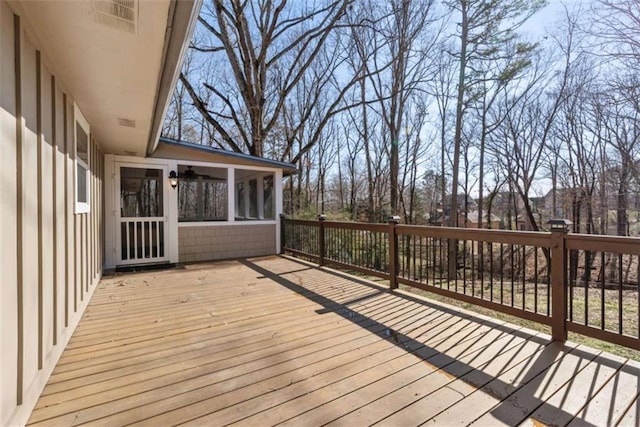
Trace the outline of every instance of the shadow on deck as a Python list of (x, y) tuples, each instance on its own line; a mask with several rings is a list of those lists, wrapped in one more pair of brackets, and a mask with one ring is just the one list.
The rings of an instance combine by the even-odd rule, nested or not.
[(639, 421), (640, 364), (571, 343), (551, 343), (548, 336), (424, 299), (401, 291), (391, 291), (372, 283), (286, 257), (264, 258), (190, 265), (183, 270), (124, 275), (103, 279), (30, 418), (30, 424), (70, 425), (84, 423), (166, 425), (170, 424), (225, 425), (236, 423), (248, 425), (374, 425), (469, 425), (567, 424), (578, 425), (637, 425)]

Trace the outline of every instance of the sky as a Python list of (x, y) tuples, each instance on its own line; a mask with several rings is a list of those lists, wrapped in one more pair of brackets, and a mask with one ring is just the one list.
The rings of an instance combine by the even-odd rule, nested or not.
[[(550, 32), (564, 20), (565, 11), (563, 4), (570, 11), (578, 7), (586, 7), (592, 2), (589, 0), (548, 0), (548, 4), (541, 10), (533, 16), (522, 26), (521, 30), (534, 38), (541, 37), (546, 33)], [(551, 180), (543, 176), (545, 174), (539, 174), (533, 185), (531, 197), (545, 195), (551, 188)], [(474, 188), (471, 192), (473, 196), (477, 196), (478, 189)]]
[(541, 35), (545, 33), (545, 30), (550, 30), (557, 26), (559, 20), (563, 19), (564, 12), (563, 3), (570, 10), (577, 7), (590, 5), (591, 1), (587, 0), (548, 0), (548, 5), (531, 18), (523, 25), (522, 29), (527, 32), (533, 35)]

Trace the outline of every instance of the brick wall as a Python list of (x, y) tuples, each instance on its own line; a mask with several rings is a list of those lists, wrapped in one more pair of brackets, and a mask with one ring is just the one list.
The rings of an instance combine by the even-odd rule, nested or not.
[(191, 227), (179, 227), (179, 262), (189, 262), (242, 257), (270, 255), (276, 253), (276, 224), (241, 225), (237, 224), (225, 226), (220, 225)]

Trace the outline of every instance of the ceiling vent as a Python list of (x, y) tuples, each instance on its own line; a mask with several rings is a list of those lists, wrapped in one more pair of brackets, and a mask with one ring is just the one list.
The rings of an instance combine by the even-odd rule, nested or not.
[(116, 29), (134, 34), (137, 32), (138, 10), (138, 0), (97, 0), (93, 2), (96, 22)]
[(136, 121), (131, 119), (123, 118), (118, 118), (118, 122), (120, 126), (135, 128), (136, 126)]

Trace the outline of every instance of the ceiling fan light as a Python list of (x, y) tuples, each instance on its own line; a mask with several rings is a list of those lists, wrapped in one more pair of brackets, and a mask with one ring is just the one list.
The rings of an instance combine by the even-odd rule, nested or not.
[(184, 179), (189, 180), (193, 180), (197, 179), (198, 175), (197, 174), (192, 168), (192, 166), (187, 166), (187, 170), (183, 173)]

